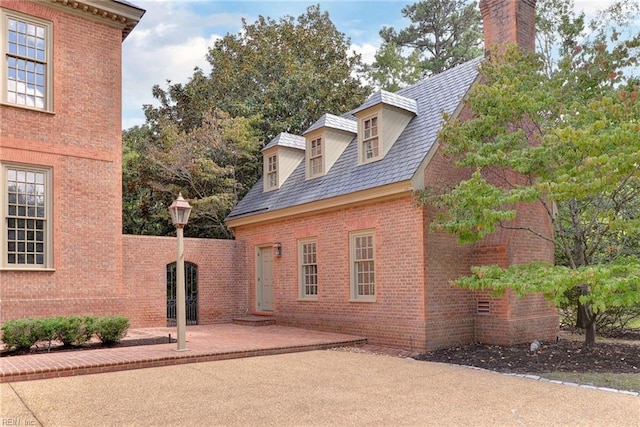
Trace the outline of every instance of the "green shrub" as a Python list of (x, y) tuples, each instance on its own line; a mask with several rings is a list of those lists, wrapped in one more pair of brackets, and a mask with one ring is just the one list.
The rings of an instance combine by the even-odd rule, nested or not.
[(61, 317), (55, 318), (57, 333), (57, 338), (62, 342), (64, 346), (81, 345), (89, 341), (94, 333), (95, 318), (88, 316), (71, 316), (67, 317)]
[(126, 334), (129, 324), (129, 319), (122, 316), (101, 317), (97, 318), (89, 316), (70, 316), (68, 317), (58, 317), (31, 319), (22, 319), (5, 322), (2, 327), (2, 340), (9, 350), (27, 351), (39, 341), (48, 341), (50, 348), (52, 340), (60, 340), (64, 346), (81, 345), (89, 341), (94, 334), (98, 337), (103, 344), (112, 344), (121, 340)]
[(39, 340), (37, 333), (36, 323), (35, 319), (20, 319), (9, 321), (4, 323), (2, 327), (3, 334), (2, 341), (6, 344), (8, 349), (14, 349), (18, 351), (27, 351)]
[(126, 334), (129, 324), (129, 319), (123, 316), (113, 316), (109, 317), (104, 317), (96, 319), (95, 326), (95, 333), (103, 344), (113, 344), (121, 340)]
[(47, 341), (50, 349), (51, 346), (51, 342), (57, 339), (58, 331), (58, 326), (59, 322), (56, 320), (59, 318), (39, 318), (37, 319), (33, 319), (34, 324), (33, 329), (34, 337), (37, 338), (37, 341)]

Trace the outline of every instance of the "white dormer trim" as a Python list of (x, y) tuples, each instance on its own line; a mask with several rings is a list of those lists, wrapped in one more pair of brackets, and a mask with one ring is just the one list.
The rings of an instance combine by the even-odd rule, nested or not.
[(354, 120), (329, 114), (325, 114), (303, 133), (306, 141), (305, 160), (305, 176), (307, 180), (317, 178), (325, 175), (331, 168), (342, 154), (357, 132), (357, 125)]
[(263, 192), (267, 192), (277, 190), (281, 187), (298, 165), (304, 160), (305, 156), (304, 144), (305, 140), (301, 136), (285, 133), (281, 133), (262, 149), (263, 157)]

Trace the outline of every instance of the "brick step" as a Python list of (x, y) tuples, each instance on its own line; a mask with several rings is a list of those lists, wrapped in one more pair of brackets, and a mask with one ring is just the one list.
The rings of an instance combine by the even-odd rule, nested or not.
[(236, 317), (232, 319), (232, 323), (241, 325), (250, 326), (262, 326), (275, 325), (276, 322), (275, 319), (270, 316), (249, 315), (249, 316)]

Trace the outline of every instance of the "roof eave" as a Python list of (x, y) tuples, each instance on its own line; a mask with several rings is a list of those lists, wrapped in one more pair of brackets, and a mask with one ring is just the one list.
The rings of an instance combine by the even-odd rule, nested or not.
[(100, 21), (107, 22), (112, 25), (122, 29), (122, 42), (127, 36), (136, 26), (146, 11), (130, 3), (116, 0), (105, 1), (103, 0), (50, 0), (51, 5), (66, 11), (74, 13)]
[(268, 222), (276, 221), (280, 221), (286, 218), (304, 215), (358, 205), (375, 201), (398, 197), (405, 195), (414, 191), (411, 180), (406, 180), (382, 186), (329, 198), (280, 209), (274, 210), (269, 210), (265, 209), (245, 214), (241, 214), (233, 218), (227, 217), (225, 222), (229, 228), (234, 228)]

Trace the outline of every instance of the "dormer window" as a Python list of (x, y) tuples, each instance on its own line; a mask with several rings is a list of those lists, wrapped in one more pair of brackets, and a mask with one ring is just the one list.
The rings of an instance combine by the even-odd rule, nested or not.
[(324, 171), (323, 164), (323, 157), (322, 138), (318, 137), (310, 141), (309, 168), (310, 166), (310, 176), (313, 177), (322, 175)]
[(263, 192), (278, 191), (295, 169), (305, 157), (305, 147), (306, 141), (303, 137), (286, 133), (281, 133), (273, 139), (262, 149), (263, 157)]
[(321, 177), (328, 173), (334, 164), (352, 140), (357, 133), (357, 122), (350, 118), (341, 117), (326, 113), (303, 133), (306, 140), (306, 164), (305, 173), (306, 179), (312, 179)]
[(363, 162), (377, 159), (379, 156), (378, 125), (378, 118), (376, 116), (363, 120), (363, 128), (364, 128), (362, 140), (363, 149), (362, 150), (364, 157)]
[(277, 163), (277, 155), (270, 155), (267, 160), (267, 177), (268, 185), (269, 189), (274, 189), (278, 187)]
[(361, 165), (381, 160), (385, 157), (410, 122), (417, 114), (417, 102), (413, 99), (381, 90), (373, 95), (362, 105), (352, 113), (357, 119), (358, 141), (358, 164)]

